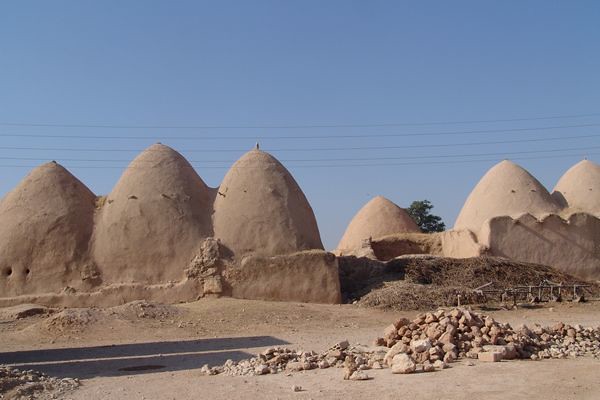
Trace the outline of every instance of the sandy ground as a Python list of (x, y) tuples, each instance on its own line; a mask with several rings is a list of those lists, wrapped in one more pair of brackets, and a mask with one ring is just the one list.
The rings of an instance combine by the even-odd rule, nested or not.
[[(82, 386), (66, 398), (75, 399), (288, 399), (351, 399), (374, 395), (382, 399), (404, 398), (419, 399), (462, 399), (468, 396), (483, 396), (487, 399), (513, 398), (574, 399), (600, 399), (600, 360), (584, 358), (574, 360), (512, 361), (490, 364), (476, 362), (472, 367), (463, 361), (453, 364), (449, 369), (428, 374), (394, 375), (388, 370), (368, 371), (373, 380), (357, 382), (342, 381), (342, 369), (315, 370), (298, 373), (250, 377), (202, 376), (198, 370), (203, 364), (216, 365), (226, 360), (247, 358), (267, 347), (281, 345), (299, 349), (321, 351), (346, 338), (352, 343), (369, 344), (392, 321), (400, 316), (412, 317), (416, 312), (387, 312), (348, 305), (324, 305), (249, 301), (229, 299), (205, 299), (194, 303), (161, 307), (142, 312), (139, 308), (126, 306), (104, 310), (77, 310), (66, 319), (59, 314), (18, 319), (0, 318), (0, 363), (35, 369), (60, 377), (74, 377), (82, 379)], [(521, 309), (510, 311), (485, 311), (499, 320), (514, 324), (550, 324), (560, 321), (587, 326), (600, 326), (600, 301), (583, 304), (554, 304), (535, 309)], [(302, 386), (302, 392), (293, 392), (292, 385)]]

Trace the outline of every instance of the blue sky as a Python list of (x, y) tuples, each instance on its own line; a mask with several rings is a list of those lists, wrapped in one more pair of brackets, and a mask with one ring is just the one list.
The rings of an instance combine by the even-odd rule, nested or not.
[[(281, 159), (299, 182), (314, 208), (326, 247), (334, 248), (355, 211), (379, 193), (404, 206), (417, 199), (429, 199), (451, 227), (469, 191), (488, 168), (505, 157), (516, 160), (551, 189), (562, 173), (581, 158), (600, 159), (600, 97), (600, 3), (596, 1), (294, 1), (59, 1), (36, 1), (0, 2), (0, 197), (21, 181), (32, 165), (57, 159), (98, 194), (108, 194), (129, 160), (147, 146), (159, 140), (185, 154), (208, 185), (218, 186), (228, 166), (260, 138), (261, 147)], [(364, 127), (272, 128), (268, 126), (366, 125), (514, 119), (574, 115), (586, 117), (457, 124), (373, 126)], [(34, 124), (148, 126), (128, 129), (16, 126), (9, 123)], [(211, 126), (220, 128), (175, 129), (175, 126)], [(107, 139), (103, 136), (128, 136), (134, 139)], [(358, 135), (353, 138), (331, 138), (340, 135)], [(325, 160), (335, 158), (341, 161), (297, 161), (293, 160)], [(259, 126), (253, 129), (221, 128)], [(514, 143), (478, 144), (503, 141)]]

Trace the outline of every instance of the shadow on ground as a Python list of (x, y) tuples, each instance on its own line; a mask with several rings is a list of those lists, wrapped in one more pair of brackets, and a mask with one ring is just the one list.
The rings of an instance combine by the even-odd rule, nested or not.
[(115, 376), (157, 372), (176, 371), (199, 368), (206, 364), (210, 366), (222, 364), (228, 359), (237, 360), (251, 357), (251, 354), (242, 350), (253, 348), (290, 344), (280, 339), (269, 336), (226, 338), (161, 342), (123, 344), (103, 346), (34, 350), (0, 353), (0, 364), (7, 364), (22, 369), (32, 369), (58, 377), (87, 378), (99, 376)]

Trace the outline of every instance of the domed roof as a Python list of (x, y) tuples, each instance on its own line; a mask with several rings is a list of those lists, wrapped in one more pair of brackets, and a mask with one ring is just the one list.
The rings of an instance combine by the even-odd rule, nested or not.
[(537, 217), (545, 214), (558, 212), (559, 208), (543, 185), (526, 170), (512, 162), (505, 160), (492, 167), (480, 180), (468, 197), (455, 223), (454, 229), (469, 229), (477, 234), (485, 221), (496, 216), (515, 216), (525, 213), (529, 213)]
[(312, 209), (304, 194), (290, 173), (281, 163), (268, 153), (255, 149), (242, 156), (228, 171), (219, 188), (214, 205), (214, 232), (216, 237), (238, 257), (251, 253), (266, 255), (286, 254), (303, 250), (323, 248), (314, 214)]
[(0, 202), (0, 292), (4, 295), (17, 295), (29, 293), (46, 293), (60, 290), (70, 284), (74, 275), (81, 282), (79, 269), (87, 258), (88, 245), (93, 229), (93, 219), (95, 207), (95, 195), (82, 183), (62, 166), (54, 162), (50, 162), (35, 168)]
[(184, 278), (184, 270), (203, 238), (211, 236), (211, 216), (212, 194), (210, 190), (183, 156), (169, 147), (161, 144), (155, 144), (147, 149), (132, 161), (106, 200), (97, 218), (94, 236), (93, 255), (106, 278), (111, 282), (128, 282), (153, 283)]
[(410, 232), (420, 232), (419, 228), (407, 212), (383, 196), (377, 196), (364, 205), (354, 217), (351, 221), (338, 245), (337, 249), (340, 251), (357, 249), (361, 248), (363, 241), (370, 238), (379, 238), (390, 234)]
[(568, 207), (570, 211), (581, 211), (590, 213), (596, 215), (600, 215), (600, 165), (588, 160), (583, 160), (572, 167), (561, 177), (554, 189), (552, 195), (556, 202), (563, 207)]

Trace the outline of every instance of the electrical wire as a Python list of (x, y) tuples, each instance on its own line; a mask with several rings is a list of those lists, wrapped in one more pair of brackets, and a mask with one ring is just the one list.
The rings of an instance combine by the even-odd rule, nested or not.
[(360, 134), (323, 135), (281, 136), (258, 135), (254, 136), (146, 136), (84, 135), (33, 134), (31, 133), (22, 134), (6, 133), (0, 133), (0, 137), (39, 138), (53, 138), (115, 140), (115, 139), (126, 140), (160, 140), (164, 139), (175, 140), (237, 140), (250, 139), (289, 140), (312, 139), (340, 139), (363, 138), (372, 138), (379, 137), (383, 138), (396, 137), (444, 136), (453, 135), (481, 134), (498, 133), (518, 133), (532, 131), (554, 130), (561, 129), (573, 129), (600, 126), (600, 123), (590, 123), (588, 124), (536, 127), (491, 129), (463, 131), (431, 132), (413, 133), (390, 133)]
[(131, 125), (109, 124), (87, 124), (53, 123), (34, 123), (12, 122), (0, 122), (0, 126), (19, 127), (67, 128), (88, 128), (111, 129), (213, 129), (316, 129), (343, 128), (370, 128), (389, 127), (412, 126), (453, 125), (488, 123), (513, 122), (544, 120), (582, 118), (600, 116), (600, 113), (592, 113), (588, 114), (580, 114), (547, 116), (500, 119), (449, 121), (419, 122), (410, 123), (404, 122), (383, 123), (335, 124), (317, 124), (295, 125), (194, 125), (187, 126), (177, 125)]

